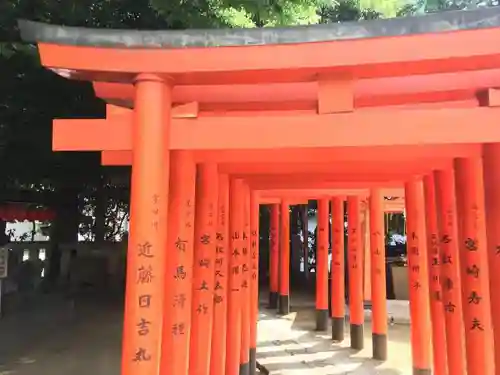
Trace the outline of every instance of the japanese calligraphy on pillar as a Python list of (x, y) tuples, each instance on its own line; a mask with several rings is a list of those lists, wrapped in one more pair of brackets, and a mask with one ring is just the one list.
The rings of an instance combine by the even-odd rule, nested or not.
[(452, 235), (454, 232), (454, 212), (452, 208), (447, 208), (444, 220), (441, 237), (439, 240), (440, 246), (437, 247), (437, 260), (434, 259), (434, 247), (431, 248), (432, 254), (432, 265), (436, 264), (441, 267), (441, 279), (440, 279), (442, 298), (445, 312), (451, 314), (455, 313), (458, 304), (458, 293), (460, 293), (459, 286), (455, 285), (457, 283), (459, 270), (454, 258), (455, 253), (453, 250), (456, 246), (456, 240)]
[(336, 273), (333, 269), (337, 269), (341, 268), (343, 273), (344, 254), (344, 250), (343, 246), (344, 242), (344, 212), (343, 201), (338, 198), (332, 198), (332, 259), (331, 264), (332, 268), (332, 274)]
[(358, 256), (359, 252), (358, 247), (360, 245), (358, 242), (358, 234), (359, 228), (355, 227), (357, 223), (351, 224), (354, 222), (350, 222), (351, 228), (348, 227), (349, 236), (348, 237), (349, 261), (350, 260), (349, 264), (349, 268), (354, 269), (354, 270), (360, 268)]
[[(273, 275), (277, 281), (278, 276), (278, 270), (277, 272), (279, 255), (278, 242), (278, 231), (276, 225), (273, 225), (273, 220), (272, 211), (278, 208), (275, 207), (274, 206), (271, 210), (271, 214), (270, 237), (270, 263), (269, 268), (270, 266), (269, 272), (271, 273), (270, 278), (270, 287), (273, 288)], [(272, 291), (277, 292), (278, 285), (275, 285), (276, 290)]]
[(252, 230), (251, 233), (250, 239), (251, 259), (252, 271), (251, 276), (252, 282), (257, 283), (258, 273), (258, 261), (259, 263), (258, 254), (258, 240), (259, 242), (258, 234), (256, 230)]
[(187, 329), (187, 325), (185, 319), (190, 302), (188, 296), (191, 286), (190, 281), (191, 275), (188, 275), (188, 268), (186, 265), (191, 263), (191, 254), (187, 252), (190, 247), (189, 239), (192, 238), (194, 211), (194, 201), (191, 199), (186, 199), (183, 203), (181, 211), (181, 222), (178, 235), (175, 241), (176, 256), (178, 260), (177, 264), (175, 265), (173, 277), (177, 286), (175, 295), (173, 293), (171, 304), (176, 311), (175, 314), (176, 319), (170, 328), (171, 335), (175, 338), (185, 337)]
[(210, 201), (207, 205), (206, 217), (204, 228), (206, 231), (201, 233), (198, 239), (199, 245), (203, 248), (199, 253), (201, 255), (194, 264), (197, 273), (202, 276), (199, 282), (197, 289), (200, 293), (199, 303), (195, 310), (199, 314), (204, 315), (208, 314), (213, 305), (212, 302), (214, 287), (210, 283), (209, 279), (212, 271), (214, 273), (214, 268), (212, 256), (212, 246), (217, 247), (217, 242), (214, 237), (213, 233), (215, 233), (215, 205)]
[(341, 261), (341, 250), (340, 252), (341, 244), (341, 240), (340, 236), (341, 236), (345, 235), (338, 229), (340, 228), (335, 228), (333, 231), (333, 236), (332, 240), (333, 244), (332, 253), (332, 269), (337, 268), (342, 266)]
[(242, 276), (241, 288), (244, 290), (249, 288), (249, 282), (250, 266), (249, 257), (250, 253), (249, 246), (249, 238), (248, 234), (249, 224), (247, 218), (248, 215), (245, 215), (245, 223), (244, 230), (242, 236), (242, 264), (241, 268)]
[(386, 262), (382, 259), (379, 258), (383, 257), (383, 251), (385, 251), (385, 249), (381, 249), (379, 246), (380, 243), (384, 243), (384, 240), (380, 240), (382, 235), (378, 230), (372, 232), (372, 237), (376, 245), (375, 249), (372, 255), (374, 269), (375, 275), (378, 277), (382, 275), (382, 274), (386, 271), (380, 268), (380, 264), (384, 264)]
[(218, 219), (219, 223), (218, 230), (219, 230), (216, 234), (216, 255), (214, 268), (215, 272), (214, 301), (215, 308), (219, 304), (224, 303), (226, 290), (227, 285), (226, 272), (228, 265), (225, 256), (226, 252), (225, 243), (225, 234), (223, 231), (226, 225), (226, 209), (224, 202), (220, 202), (218, 210)]
[(429, 289), (431, 294), (431, 298), (436, 301), (442, 301), (441, 291), (440, 268), (440, 256), (439, 237), (437, 233), (429, 233), (430, 239), (429, 243), (430, 245), (430, 271), (431, 277)]
[(408, 244), (409, 248), (408, 255), (408, 262), (410, 270), (410, 287), (414, 290), (418, 292), (422, 289), (421, 277), (426, 277), (423, 275), (423, 257), (420, 248), (420, 241), (417, 233), (412, 231), (409, 235), (409, 239)]
[(152, 211), (153, 215), (152, 226), (156, 232), (159, 228), (159, 211), (160, 197), (158, 194), (154, 194), (152, 198), (153, 205), (152, 206)]
[(470, 225), (464, 224), (464, 235), (462, 239), (461, 249), (464, 253), (464, 263), (466, 279), (462, 286), (466, 292), (466, 301), (469, 306), (464, 315), (465, 321), (465, 328), (471, 331), (483, 332), (485, 328), (484, 323), (484, 316), (485, 312), (482, 306), (483, 300), (481, 280), (482, 276), (481, 271), (481, 251), (484, 252), (484, 244), (480, 243), (478, 238), (480, 214), (477, 205), (473, 204), (470, 209)]
[[(148, 239), (138, 241), (135, 246), (137, 260), (136, 279), (136, 286), (138, 293), (137, 305), (139, 312), (138, 320), (136, 323), (136, 331), (138, 346), (131, 361), (139, 363), (144, 362), (149, 362), (152, 358), (151, 353), (154, 349), (147, 346), (148, 341), (147, 337), (150, 333), (152, 329), (159, 329), (158, 323), (151, 320), (151, 306), (156, 302), (153, 298), (153, 290), (151, 285), (156, 277), (154, 266), (155, 250), (154, 244)], [(151, 198), (152, 227), (155, 232), (158, 228), (159, 224), (160, 194), (153, 194)]]
[(231, 263), (230, 269), (231, 279), (234, 280), (231, 284), (231, 291), (232, 293), (240, 291), (240, 286), (237, 281), (240, 280), (241, 270), (240, 265), (242, 261), (241, 246), (241, 241), (242, 236), (240, 233), (239, 228), (231, 228), (234, 230), (231, 234), (231, 246), (230, 265)]
[[(319, 259), (325, 259), (325, 252), (329, 251), (326, 249), (325, 245), (325, 240), (329, 237), (324, 237), (327, 236), (327, 230), (322, 224), (324, 223), (318, 223), (318, 244), (317, 248), (318, 254), (316, 258)], [(326, 257), (328, 256), (327, 254)], [(317, 267), (319, 266), (318, 264)]]

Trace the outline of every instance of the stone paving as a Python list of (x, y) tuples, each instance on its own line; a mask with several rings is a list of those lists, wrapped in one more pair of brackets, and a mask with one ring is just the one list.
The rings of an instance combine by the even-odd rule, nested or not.
[[(275, 312), (265, 309), (266, 301), (261, 299), (261, 305), (258, 335), (258, 361), (268, 369), (272, 375), (287, 375), (304, 374), (306, 370), (308, 375), (342, 375), (346, 374), (361, 375), (377, 374), (382, 375), (412, 375), (409, 317), (409, 301), (387, 301), (387, 305), (389, 325), (388, 361), (384, 363), (371, 359), (372, 350), (371, 329), (371, 311), (368, 303), (365, 309), (365, 349), (359, 352), (354, 351), (349, 348), (349, 340), (348, 307), (346, 306), (347, 315), (345, 329), (346, 340), (340, 344), (334, 344), (330, 338), (330, 332), (315, 332), (315, 307), (314, 296), (302, 293), (295, 293), (291, 300), (291, 309), (292, 313), (284, 317), (277, 316)], [(266, 294), (262, 293), (262, 299)]]
[[(94, 296), (86, 300), (78, 301), (74, 309), (67, 300), (59, 296), (43, 296), (19, 313), (6, 315), (0, 322), (0, 375), (120, 375), (120, 352), (122, 321), (122, 301), (105, 296)], [(314, 332), (314, 308), (298, 305), (296, 312), (284, 317), (277, 317), (274, 313), (263, 308), (260, 315), (258, 359), (270, 370), (272, 375), (283, 374), (331, 375), (344, 374), (377, 374), (386, 375), (409, 374), (411, 369), (408, 325), (391, 325), (389, 352), (390, 360), (384, 364), (371, 360), (371, 340), (369, 322), (366, 326), (366, 349), (356, 354), (348, 348), (348, 339), (341, 345), (332, 344), (328, 333)]]
[(290, 375), (307, 373), (313, 375), (341, 375), (345, 374), (362, 375), (374, 374), (387, 375), (402, 375), (411, 374), (411, 357), (409, 339), (409, 325), (390, 324), (388, 350), (390, 359), (384, 363), (370, 359), (372, 347), (371, 340), (371, 327), (369, 321), (365, 325), (365, 349), (359, 352), (354, 351), (349, 348), (349, 339), (348, 324), (346, 324), (346, 340), (341, 344), (332, 343), (329, 332), (314, 332), (315, 319), (314, 312), (309, 309), (292, 313), (286, 317), (278, 318), (271, 312), (262, 309), (259, 324), (258, 361), (268, 369), (272, 375)]

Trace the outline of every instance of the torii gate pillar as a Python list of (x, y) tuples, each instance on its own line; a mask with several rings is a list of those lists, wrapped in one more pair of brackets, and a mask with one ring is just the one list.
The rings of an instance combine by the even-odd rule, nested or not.
[(152, 75), (139, 75), (136, 80), (133, 131), (133, 157), (132, 164), (131, 197), (130, 231), (128, 247), (125, 307), (122, 355), (122, 375), (145, 374), (157, 374), (160, 367), (162, 324), (164, 311), (162, 302), (166, 269), (167, 223), (169, 181), (169, 161), (168, 140), (170, 117), (170, 87), (161, 79)]

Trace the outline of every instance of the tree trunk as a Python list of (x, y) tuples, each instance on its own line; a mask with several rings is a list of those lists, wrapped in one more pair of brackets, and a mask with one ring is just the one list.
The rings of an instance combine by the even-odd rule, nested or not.
[(103, 243), (105, 240), (105, 224), (107, 204), (107, 199), (106, 190), (104, 186), (105, 182), (102, 175), (99, 175), (96, 191), (95, 214), (94, 212), (95, 220), (94, 227), (95, 243)]
[(306, 280), (309, 279), (309, 222), (307, 214), (308, 210), (307, 204), (303, 204), (305, 205), (300, 205), (300, 223), (302, 234), (302, 256), (304, 260), (304, 277)]
[(50, 241), (48, 259), (48, 264), (47, 279), (52, 285), (56, 284), (61, 274), (61, 263), (62, 253), (61, 244), (67, 244), (75, 247), (78, 241), (79, 217), (79, 201), (78, 196), (80, 188), (67, 184), (60, 186), (55, 206), (56, 217), (51, 227)]

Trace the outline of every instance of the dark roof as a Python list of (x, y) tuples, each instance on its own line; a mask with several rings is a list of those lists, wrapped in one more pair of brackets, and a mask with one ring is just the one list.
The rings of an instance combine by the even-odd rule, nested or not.
[(98, 29), (52, 25), (24, 20), (19, 21), (22, 39), (28, 42), (41, 42), (68, 45), (104, 47), (151, 48), (173, 48), (229, 46), (302, 43), (367, 38), (395, 36), (498, 27), (500, 26), (500, 7), (494, 7), (463, 11), (452, 11), (429, 14), (422, 16), (329, 24), (279, 28), (172, 30), (157, 31)]

